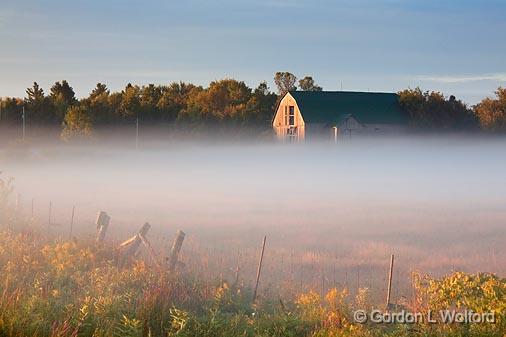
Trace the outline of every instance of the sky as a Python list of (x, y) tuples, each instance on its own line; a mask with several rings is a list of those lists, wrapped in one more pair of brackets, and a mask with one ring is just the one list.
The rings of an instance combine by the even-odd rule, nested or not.
[(290, 71), (300, 78), (309, 74), (326, 90), (381, 91), (397, 91), (408, 87), (442, 91), (447, 95), (453, 94), (469, 104), (475, 104), (484, 97), (493, 95), (497, 87), (506, 85), (506, 1), (492, 0), (355, 0), (351, 1), (309, 0), (191, 0), (179, 1), (167, 0), (141, 1), (119, 0), (56, 0), (52, 1), (0, 0), (0, 96), (24, 96), (26, 88), (36, 81), (47, 91), (53, 82), (67, 79), (79, 97), (87, 96), (97, 82), (106, 83), (111, 90), (120, 90), (129, 82), (137, 84), (165, 84), (175, 81), (187, 81), (206, 86), (211, 81), (226, 78), (243, 79), (251, 88), (266, 80), (274, 91), (273, 76), (276, 71)]

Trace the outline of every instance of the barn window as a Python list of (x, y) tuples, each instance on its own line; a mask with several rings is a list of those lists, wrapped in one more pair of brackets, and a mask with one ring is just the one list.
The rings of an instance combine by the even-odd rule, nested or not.
[(284, 125), (288, 125), (288, 107), (286, 106), (284, 106)]
[(287, 123), (291, 126), (295, 125), (295, 117), (294, 106), (289, 106), (289, 123)]

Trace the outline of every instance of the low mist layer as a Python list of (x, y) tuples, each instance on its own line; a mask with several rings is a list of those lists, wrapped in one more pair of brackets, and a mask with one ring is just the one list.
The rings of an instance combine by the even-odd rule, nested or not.
[(268, 236), (266, 255), (266, 278), (274, 284), (286, 281), (290, 269), (290, 277), (319, 282), (321, 273), (327, 282), (374, 285), (383, 283), (390, 254), (396, 254), (397, 282), (409, 281), (409, 272), (415, 270), (439, 274), (452, 270), (505, 272), (506, 212), (506, 139), (474, 139), (459, 137), (420, 137), (388, 139), (353, 139), (338, 143), (281, 144), (245, 141), (166, 141), (143, 143), (136, 149), (130, 146), (131, 141), (108, 146), (104, 143), (84, 146), (33, 144), (0, 149), (2, 175), (15, 177), (15, 187), (19, 197), (18, 207), (33, 215), (42, 227), (48, 223), (49, 201), (52, 206), (52, 233), (67, 236), (72, 206), (76, 206), (74, 235), (92, 235), (95, 230), (94, 221), (97, 210), (106, 210), (112, 218), (108, 239), (116, 241), (124, 239), (147, 220), (152, 226), (149, 236), (160, 249), (165, 249), (177, 228), (189, 234), (183, 250), (189, 264), (194, 254), (209, 254), (221, 273), (232, 273), (234, 266), (242, 260), (244, 275), (253, 274), (255, 261), (263, 234)]

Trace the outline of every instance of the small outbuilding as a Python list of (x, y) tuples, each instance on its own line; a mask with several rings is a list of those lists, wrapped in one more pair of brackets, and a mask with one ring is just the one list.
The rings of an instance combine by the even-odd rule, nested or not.
[(307, 139), (335, 139), (357, 135), (393, 134), (401, 132), (405, 129), (408, 122), (407, 115), (401, 110), (398, 100), (398, 95), (394, 93), (362, 92), (332, 91), (292, 91), (285, 94), (278, 105), (273, 121), (273, 127), (278, 138), (284, 140), (297, 141)]

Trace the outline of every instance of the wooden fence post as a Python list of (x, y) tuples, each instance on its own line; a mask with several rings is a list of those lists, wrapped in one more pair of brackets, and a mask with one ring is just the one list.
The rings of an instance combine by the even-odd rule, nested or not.
[(391, 290), (393, 273), (394, 261), (394, 256), (393, 254), (391, 255), (389, 272), (388, 285), (387, 291), (386, 306), (387, 310), (389, 310), (391, 297)]
[(235, 276), (234, 287), (238, 287), (239, 282), (240, 266), (240, 253), (238, 253), (237, 262), (237, 264), (235, 272)]
[(259, 262), (258, 266), (256, 279), (254, 291), (252, 301), (254, 303), (256, 299), (259, 282), (261, 271), (264, 253), (266, 241), (266, 236), (264, 236), (263, 240), (261, 253)]
[(183, 242), (185, 237), (185, 233), (183, 231), (179, 230), (178, 230), (172, 246), (168, 260), (168, 266), (169, 272), (171, 272), (175, 271), (178, 260), (179, 253), (182, 247)]
[(155, 263), (159, 270), (161, 270), (161, 265), (156, 254), (149, 241), (144, 235), (138, 234), (139, 237), (147, 250), (153, 261)]
[(72, 237), (73, 229), (74, 220), (75, 210), (75, 205), (73, 205), (72, 210), (70, 225), (69, 237), (69, 241)]
[(104, 211), (100, 211), (98, 212), (96, 221), (97, 231), (96, 242), (99, 244), (103, 243), (106, 234), (110, 221), (110, 216)]
[(137, 252), (142, 242), (142, 238), (146, 238), (145, 237), (150, 228), (150, 224), (146, 222), (140, 229), (136, 235), (125, 241), (120, 245), (120, 248), (125, 248), (125, 250), (123, 254), (124, 260), (128, 259), (129, 257), (134, 256)]
[(358, 295), (360, 291), (360, 265), (357, 265), (357, 290), (356, 294)]

